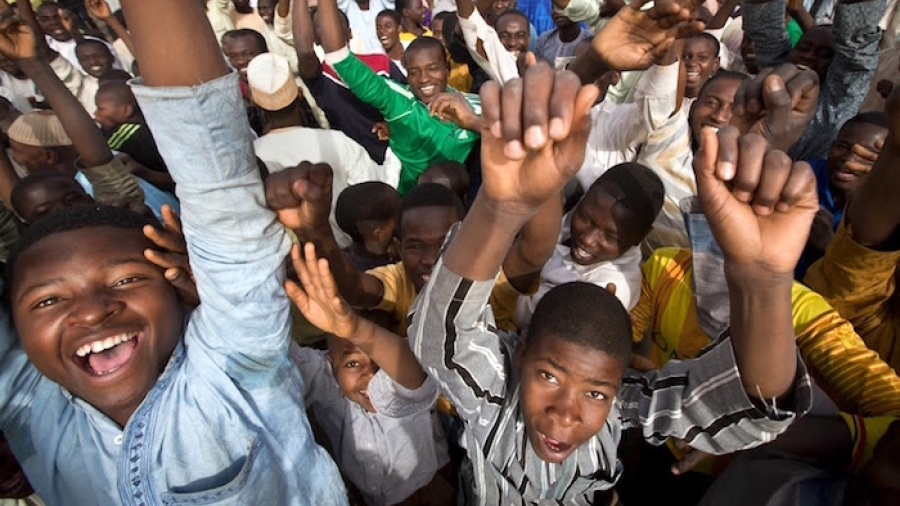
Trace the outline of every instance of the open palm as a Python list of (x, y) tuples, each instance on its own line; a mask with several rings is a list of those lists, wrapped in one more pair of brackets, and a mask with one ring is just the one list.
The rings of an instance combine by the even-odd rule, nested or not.
[(293, 246), (291, 254), (292, 261), (302, 285), (289, 281), (284, 284), (288, 295), (307, 320), (320, 329), (341, 338), (353, 337), (358, 324), (358, 317), (338, 294), (327, 260), (316, 258), (314, 244), (306, 243), (304, 250), (304, 258), (300, 257), (299, 247)]
[(0, 52), (8, 58), (15, 60), (23, 60), (32, 59), (37, 57), (37, 45), (34, 30), (27, 24), (20, 22), (17, 18), (13, 17), (5, 19), (0, 26)]

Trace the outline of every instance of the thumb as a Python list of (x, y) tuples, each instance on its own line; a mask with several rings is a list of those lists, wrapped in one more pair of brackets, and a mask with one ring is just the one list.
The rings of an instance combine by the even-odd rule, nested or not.
[(195, 284), (183, 270), (176, 268), (171, 268), (166, 270), (164, 274), (166, 278), (176, 291), (184, 303), (194, 307), (198, 306), (200, 303), (199, 295)]
[(697, 450), (688, 448), (687, 452), (681, 460), (672, 466), (671, 471), (674, 475), (680, 475), (690, 471), (698, 464), (708, 457), (707, 453)]
[[(700, 133), (700, 149), (693, 159), (693, 165), (697, 187), (697, 193), (705, 211), (709, 210), (710, 206), (717, 207), (728, 198), (728, 191), (725, 182), (733, 178), (737, 161), (735, 153), (729, 153), (727, 149), (720, 153), (720, 138), (723, 132), (717, 133), (714, 128), (704, 127)], [(735, 137), (735, 148), (738, 134), (737, 128), (731, 127), (725, 127), (728, 131), (724, 133)]]

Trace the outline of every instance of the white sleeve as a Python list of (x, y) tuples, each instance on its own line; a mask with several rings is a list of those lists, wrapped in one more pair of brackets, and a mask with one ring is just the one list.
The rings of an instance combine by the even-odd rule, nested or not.
[[(516, 60), (513, 56), (502, 44), (494, 28), (489, 26), (476, 9), (468, 19), (458, 16), (461, 29), (462, 29), (467, 48), (475, 61), (490, 77), (501, 85), (508, 81), (519, 77), (518, 69)], [(484, 52), (483, 57), (478, 50), (479, 41)]]

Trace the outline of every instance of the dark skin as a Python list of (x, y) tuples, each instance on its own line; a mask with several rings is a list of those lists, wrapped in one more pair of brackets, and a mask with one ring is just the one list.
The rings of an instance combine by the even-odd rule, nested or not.
[(559, 29), (558, 36), (561, 41), (565, 43), (571, 42), (577, 39), (581, 32), (581, 29), (578, 24), (566, 17), (554, 12), (552, 18), (555, 26)]
[(24, 223), (31, 224), (38, 219), (51, 213), (75, 205), (90, 205), (95, 203), (75, 180), (67, 176), (60, 174), (58, 176), (29, 186), (24, 194), (24, 198), (20, 202), (19, 208), (15, 210)]
[(256, 38), (251, 36), (240, 36), (234, 37), (230, 36), (224, 38), (222, 42), (222, 51), (228, 59), (230, 64), (239, 72), (240, 77), (243, 81), (247, 81), (247, 67), (252, 59), (263, 52)]
[(684, 96), (690, 98), (696, 98), (702, 86), (719, 68), (719, 59), (714, 45), (706, 37), (695, 37), (684, 41), (681, 61), (683, 62), (685, 75), (685, 85)]
[(42, 31), (60, 42), (70, 41), (73, 37), (72, 33), (65, 27), (58, 5), (51, 3), (45, 3), (38, 8), (36, 14), (36, 20)]
[(418, 37), (423, 35), (425, 31), (423, 24), (424, 22), (425, 10), (420, 0), (410, 0), (407, 6), (400, 10), (401, 17), (401, 25), (404, 32), (412, 33)]
[(851, 122), (843, 127), (828, 153), (828, 163), (830, 178), (830, 187), (834, 196), (836, 205), (841, 205), (849, 201), (862, 185), (873, 166), (883, 145), (888, 132), (884, 127), (867, 123)]
[(399, 60), (403, 59), (404, 49), (399, 39), (400, 27), (395, 21), (392, 16), (385, 15), (376, 17), (376, 32), (386, 54), (393, 60)]
[(636, 245), (642, 240), (645, 234), (637, 216), (632, 212), (617, 204), (615, 199), (600, 186), (595, 186), (585, 195), (576, 207), (572, 216), (570, 245), (572, 259), (579, 265), (591, 265), (617, 258)]
[[(183, 311), (174, 289), (165, 278), (161, 269), (144, 258), (143, 251), (151, 245), (139, 230), (128, 231), (110, 227), (96, 227), (50, 235), (34, 244), (18, 262), (12, 284), (13, 316), (25, 350), (35, 367), (45, 376), (97, 408), (120, 426), (125, 426), (131, 415), (157, 381), (180, 337)], [(85, 346), (117, 336), (128, 340), (106, 353), (81, 356)], [(68, 255), (57, 255), (63, 249)]]
[(100, 78), (105, 72), (113, 68), (114, 59), (112, 54), (106, 46), (100, 42), (87, 42), (79, 45), (76, 49), (76, 56), (83, 69), (90, 75), (96, 78)]
[(818, 74), (820, 81), (823, 81), (834, 56), (834, 51), (831, 45), (831, 41), (832, 31), (830, 27), (824, 26), (817, 26), (807, 31), (806, 31), (796, 45), (788, 55), (788, 61), (796, 65), (808, 67)]

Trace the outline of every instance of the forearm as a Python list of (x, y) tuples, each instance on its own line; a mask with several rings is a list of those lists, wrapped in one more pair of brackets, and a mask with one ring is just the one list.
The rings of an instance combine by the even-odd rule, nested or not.
[(321, 23), (319, 36), (323, 47), (327, 54), (343, 48), (346, 44), (343, 38), (340, 23), (340, 17), (337, 4), (335, 0), (320, 0), (318, 10), (318, 15)]
[(130, 34), (114, 15), (111, 17), (103, 20), (115, 33), (123, 42), (131, 53), (135, 54), (134, 44)]
[(490, 280), (495, 278), (519, 230), (539, 209), (512, 209), (490, 201), (480, 192), (455, 236), (444, 254), (444, 263), (448, 269), (463, 278), (479, 281)]
[(112, 158), (112, 154), (103, 135), (96, 127), (92, 119), (75, 97), (57, 76), (48, 63), (40, 59), (17, 61), (20, 67), (43, 93), (46, 99), (56, 114), (71, 139), (85, 166), (93, 166), (107, 164)]
[(371, 308), (379, 304), (383, 296), (383, 286), (380, 281), (369, 275), (358, 271), (347, 253), (340, 248), (335, 239), (330, 224), (315, 230), (293, 230), (301, 242), (309, 241), (315, 244), (317, 256), (327, 259), (339, 293), (351, 306), (362, 308)]
[(797, 356), (792, 320), (791, 286), (792, 280), (790, 274), (761, 275), (757, 272), (729, 265), (726, 260), (726, 275), (729, 287), (731, 334), (735, 357), (745, 390), (750, 397), (762, 401), (777, 399), (790, 392), (796, 376)]
[(0, 198), (7, 207), (11, 210), (11, 192), (14, 185), (20, 179), (13, 167), (5, 148), (0, 145)]
[[(525, 292), (535, 277), (539, 275), (542, 268), (552, 255), (556, 246), (562, 219), (563, 203), (561, 195), (547, 201), (536, 214), (522, 228), (518, 238), (509, 251), (503, 264), (504, 271), (508, 279), (520, 293)], [(532, 279), (522, 279), (523, 276)]]
[(282, 18), (286, 18), (290, 13), (291, 9), (290, 0), (278, 0), (276, 8), (276, 15)]
[(307, 0), (296, 0), (292, 11), (293, 41), (298, 58), (298, 63), (301, 77), (308, 79), (316, 77), (321, 71), (321, 65), (314, 51), (313, 21), (308, 6)]
[(420, 387), (426, 379), (426, 375), (407, 342), (395, 334), (366, 319), (357, 316), (358, 323), (352, 336), (345, 337), (357, 346), (371, 358), (394, 381), (409, 390), (414, 390)]
[(785, 61), (791, 49), (791, 43), (784, 24), (784, 15), (786, 7), (784, 0), (744, 0), (742, 7), (743, 24), (746, 34), (750, 36), (753, 42), (753, 47), (758, 59), (760, 68), (777, 65)]
[(794, 9), (789, 11), (790, 16), (796, 21), (804, 33), (805, 32), (813, 28), (816, 24), (814, 19), (806, 9), (801, 6), (797, 9)]
[(99, 203), (114, 203), (118, 205), (126, 204), (131, 210), (144, 210), (144, 194), (136, 178), (131, 174), (117, 158), (111, 158), (108, 163), (80, 167), (81, 171), (93, 187), (94, 199)]
[(897, 201), (897, 196), (900, 191), (900, 174), (896, 171), (900, 170), (900, 146), (896, 146), (890, 139), (886, 143), (867, 179), (847, 207), (845, 222), (852, 227), (852, 236), (855, 241), (864, 246), (875, 249), (883, 247), (892, 237), (900, 224), (900, 206)]
[(579, 78), (582, 85), (589, 85), (594, 83), (599, 79), (601, 75), (610, 70), (595, 51), (590, 50), (581, 52), (570, 65), (568, 69), (576, 74)]
[[(146, 86), (159, 87), (192, 86), (211, 81), (228, 73), (228, 69), (202, 5), (198, 2), (187, 2), (183, 0), (161, 0), (150, 2), (139, 0), (123, 0), (122, 4), (135, 46), (134, 54), (141, 66), (142, 77)], [(166, 37), (160, 37), (159, 27), (166, 26)], [(176, 53), (179, 58), (171, 58)]]
[[(457, 17), (467, 19), (472, 15), (476, 8), (475, 3), (471, 0), (457, 0)], [(487, 3), (487, 8), (489, 9), (492, 2), (484, 2)], [(479, 9), (480, 13), (482, 11)], [(486, 10), (482, 12), (487, 12)]]

